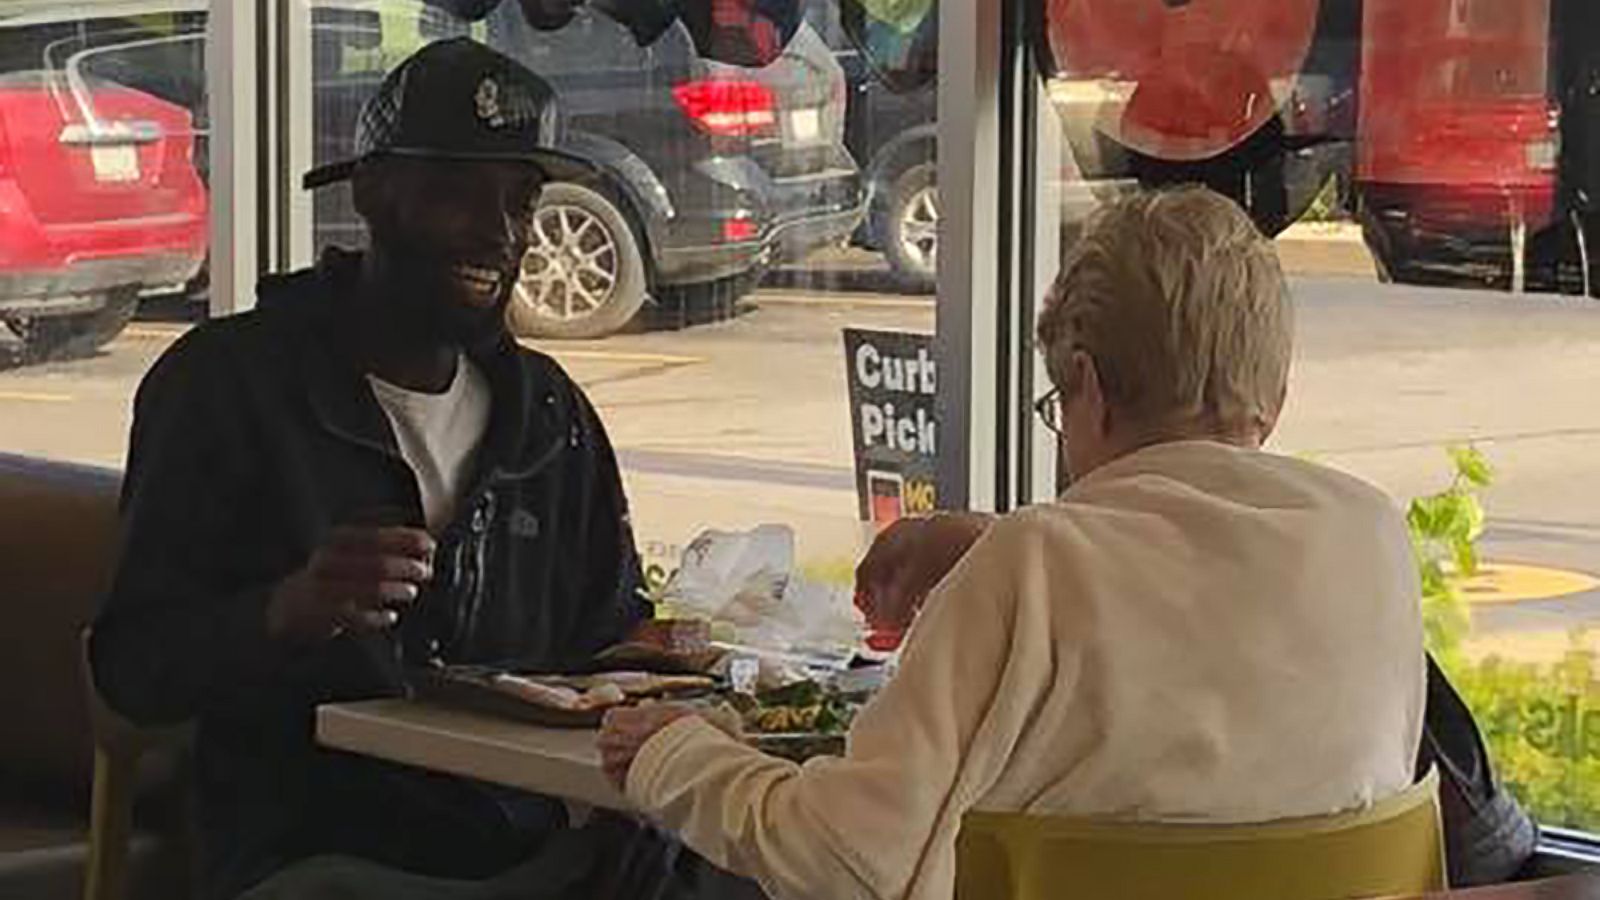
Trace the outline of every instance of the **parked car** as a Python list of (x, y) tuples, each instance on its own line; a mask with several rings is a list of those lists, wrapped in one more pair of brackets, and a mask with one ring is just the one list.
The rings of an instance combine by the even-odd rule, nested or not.
[[(142, 291), (185, 284), (197, 275), (206, 256), (208, 200), (196, 159), (196, 125), (190, 109), (121, 78), (114, 49), (126, 43), (115, 20), (77, 20), (54, 4), (17, 3), (0, 10), (0, 319), (16, 340), (23, 360), (34, 361), (88, 353), (115, 338), (132, 318)], [(161, 40), (141, 45), (159, 51)]]
[[(537, 234), (509, 315), (514, 331), (529, 337), (593, 338), (626, 327), (650, 298), (694, 301), (732, 283), (748, 289), (769, 265), (802, 259), (818, 247), (844, 242), (862, 219), (861, 174), (845, 146), (845, 81), (842, 69), (814, 30), (802, 26), (775, 61), (756, 69), (701, 58), (684, 26), (676, 22), (644, 47), (624, 24), (590, 8), (578, 8), (566, 23), (547, 31), (529, 26), (516, 2), (504, 2), (486, 16), (486, 41), (547, 79), (555, 89), (568, 124), (564, 148), (596, 164), (599, 174), (593, 181), (547, 186), (537, 216)], [(368, 59), (375, 17), (362, 22), (347, 8), (335, 20), (314, 7), (317, 41), (314, 59), (316, 162), (348, 156), (358, 109), (384, 76), (382, 66), (348, 65), (347, 59)], [(347, 188), (319, 191), (315, 209), (316, 245), (357, 245), (364, 239)], [(425, 37), (452, 29), (433, 7), (416, 6)], [(389, 3), (380, 28), (392, 27), (394, 3)]]
[[(866, 23), (860, 4), (811, 3), (806, 14), (812, 27), (824, 36), (846, 74), (849, 96), (845, 142), (862, 167), (866, 196), (866, 215), (853, 240), (859, 246), (880, 252), (904, 291), (928, 294), (936, 289), (940, 208), (937, 180), (937, 7), (930, 7), (912, 28), (903, 23)], [(1071, 229), (1082, 223), (1103, 200), (1137, 185), (1128, 175), (1106, 172), (1089, 177), (1080, 168), (1074, 152), (1060, 152), (1054, 180), (1046, 185), (1057, 197), (1062, 228)], [(1048, 98), (1064, 111), (1080, 108), (1086, 85), (1055, 83)], [(859, 20), (847, 29), (842, 17), (853, 14)], [(1091, 90), (1087, 96), (1103, 98), (1105, 92)]]
[(847, 36), (841, 17), (846, 13), (841, 3), (811, 3), (806, 14), (813, 28), (824, 36), (844, 71), (848, 87), (845, 143), (862, 168), (867, 212), (854, 238), (855, 244), (882, 253), (898, 281), (911, 293), (931, 293), (935, 287), (940, 206), (936, 180), (937, 105), (936, 84), (928, 75), (936, 66), (937, 14), (929, 14), (913, 29), (858, 27), (856, 37)]
[(1578, 292), (1597, 283), (1588, 263), (1587, 240), (1596, 236), (1592, 203), (1592, 145), (1584, 133), (1593, 117), (1594, 26), (1600, 23), (1591, 4), (1530, 0), (1502, 10), (1429, 1), (1369, 0), (1366, 10), (1363, 116), (1358, 171), (1362, 224), (1382, 275), (1400, 282)]
[(1363, 225), (1383, 276), (1413, 283), (1510, 285), (1513, 229), (1536, 231), (1549, 225), (1554, 215), (1559, 141), (1557, 109), (1548, 94), (1550, 17), (1548, 0), (1519, 4), (1515, 11), (1495, 11), (1434, 0), (1372, 0), (1365, 9), (1364, 60), (1357, 179)]
[(847, 51), (840, 56), (854, 61), (847, 144), (861, 162), (868, 201), (867, 214), (855, 240), (861, 246), (882, 252), (895, 275), (907, 290), (920, 293), (932, 292), (936, 282), (940, 209), (937, 181), (936, 90), (930, 85), (903, 93), (891, 89), (860, 62), (860, 52)]

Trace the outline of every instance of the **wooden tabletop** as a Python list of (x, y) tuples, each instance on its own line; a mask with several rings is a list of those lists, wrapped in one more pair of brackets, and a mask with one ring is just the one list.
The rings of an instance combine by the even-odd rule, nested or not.
[(1600, 900), (1600, 874), (1585, 874), (1558, 878), (1428, 895), (1418, 900), (1524, 900)]
[[(556, 729), (527, 725), (473, 713), (395, 699), (324, 706), (318, 709), (317, 738), (324, 746), (558, 797), (601, 808), (630, 811), (629, 803), (603, 778), (594, 731)], [(1418, 900), (1600, 900), (1600, 873), (1428, 895)]]
[(603, 776), (594, 731), (546, 728), (403, 700), (381, 700), (319, 707), (317, 717), (317, 742), (332, 748), (562, 798), (602, 808), (627, 811), (630, 806)]

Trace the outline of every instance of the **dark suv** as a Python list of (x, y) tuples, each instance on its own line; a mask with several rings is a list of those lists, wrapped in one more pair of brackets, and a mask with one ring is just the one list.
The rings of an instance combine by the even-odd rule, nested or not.
[(861, 245), (881, 252), (905, 288), (920, 293), (933, 292), (937, 270), (937, 233), (940, 208), (936, 180), (936, 92), (932, 84), (905, 92), (895, 91), (869, 73), (855, 50), (840, 54), (847, 67), (853, 62), (860, 67), (850, 78), (853, 88), (847, 144), (862, 162), (868, 197), (868, 212), (855, 240)]
[[(518, 3), (505, 2), (490, 13), (478, 32), (489, 44), (519, 60), (554, 85), (567, 121), (567, 150), (595, 163), (602, 174), (589, 183), (548, 186), (541, 203), (536, 239), (510, 312), (513, 329), (524, 336), (586, 338), (612, 333), (631, 321), (650, 296), (694, 299), (721, 284), (753, 285), (768, 265), (801, 259), (816, 248), (845, 241), (862, 219), (860, 172), (844, 145), (846, 91), (843, 71), (815, 30), (802, 26), (773, 63), (754, 69), (702, 59), (683, 25), (675, 24), (646, 46), (639, 46), (628, 28), (602, 13), (581, 7), (567, 24), (552, 30), (534, 29), (524, 20)], [(372, 47), (372, 29), (392, 27), (391, 2), (380, 21), (377, 13), (315, 8), (316, 162), (348, 156), (358, 109), (383, 77), (385, 65), (349, 65)], [(363, 239), (347, 188), (320, 191), (315, 206), (316, 244), (357, 244)], [(474, 32), (436, 8), (415, 5), (423, 37)]]
[(845, 3), (810, 3), (805, 14), (810, 28), (823, 36), (844, 71), (849, 93), (845, 144), (861, 166), (867, 210), (853, 241), (859, 245), (882, 253), (897, 279), (908, 292), (931, 293), (936, 285), (939, 200), (936, 182), (936, 84), (933, 77), (938, 35), (937, 14), (930, 12), (913, 29), (905, 30), (860, 25), (854, 38), (847, 35), (843, 22)]

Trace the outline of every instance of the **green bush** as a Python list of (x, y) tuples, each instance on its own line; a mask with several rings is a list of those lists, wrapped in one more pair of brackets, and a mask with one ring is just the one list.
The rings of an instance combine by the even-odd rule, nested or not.
[(1541, 824), (1600, 831), (1600, 685), (1596, 685), (1594, 653), (1575, 647), (1562, 661), (1551, 664), (1513, 663), (1491, 657), (1476, 663), (1458, 663), (1449, 674), (1478, 719), (1495, 766), (1504, 783)]
[(1477, 542), (1483, 532), (1485, 517), (1479, 492), (1490, 485), (1495, 474), (1485, 458), (1474, 448), (1450, 448), (1454, 476), (1448, 489), (1412, 501), (1407, 516), (1422, 582), (1424, 621), (1428, 646), (1474, 712), (1500, 778), (1536, 819), (1544, 824), (1600, 831), (1600, 692), (1594, 653), (1586, 647), (1583, 632), (1574, 632), (1571, 647), (1561, 660), (1551, 663), (1510, 662), (1492, 655), (1471, 661), (1461, 646), (1471, 630), (1470, 614), (1460, 592), (1460, 583), (1480, 572)]
[(1485, 515), (1479, 492), (1493, 483), (1494, 471), (1482, 454), (1472, 447), (1453, 447), (1448, 450), (1454, 469), (1454, 477), (1446, 490), (1412, 500), (1406, 516), (1421, 579), (1424, 622), (1428, 646), (1439, 659), (1453, 664), (1470, 629), (1470, 616), (1460, 591), (1459, 582), (1479, 574), (1479, 561), (1476, 544), (1484, 529)]

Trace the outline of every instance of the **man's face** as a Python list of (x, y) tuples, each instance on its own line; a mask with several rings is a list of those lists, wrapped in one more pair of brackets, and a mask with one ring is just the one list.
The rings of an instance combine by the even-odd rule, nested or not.
[(408, 325), (464, 345), (478, 344), (496, 336), (504, 327), (504, 310), (516, 283), (530, 239), (533, 211), (543, 178), (541, 171), (531, 164), (509, 162), (469, 162), (387, 157), (372, 164), (373, 170), (358, 174), (357, 201), (371, 232), (375, 268), (385, 300)]

